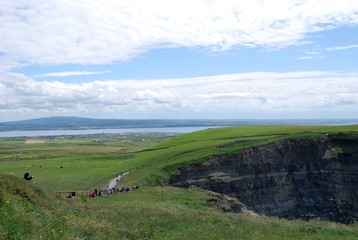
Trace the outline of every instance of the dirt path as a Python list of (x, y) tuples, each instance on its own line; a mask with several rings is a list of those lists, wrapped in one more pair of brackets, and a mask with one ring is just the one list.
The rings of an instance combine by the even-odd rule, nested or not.
[(125, 172), (127, 173), (124, 173), (110, 180), (109, 184), (104, 188), (107, 189), (111, 189), (116, 188), (117, 184), (119, 183), (121, 178), (126, 175), (130, 173), (129, 172)]

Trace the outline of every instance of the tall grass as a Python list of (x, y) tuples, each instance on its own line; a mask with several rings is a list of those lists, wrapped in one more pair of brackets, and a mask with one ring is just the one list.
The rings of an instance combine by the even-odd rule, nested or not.
[(60, 196), (46, 194), (39, 189), (13, 176), (1, 174), (0, 207), (0, 233), (1, 239), (282, 239), (356, 239), (358, 235), (358, 225), (346, 225), (321, 221), (312, 221), (308, 222), (287, 220), (250, 214), (238, 214), (224, 213), (214, 207), (213, 200), (217, 194), (198, 189), (191, 190), (166, 187), (147, 187), (128, 193), (102, 197), (92, 199), (79, 197), (72, 199), (66, 199)]

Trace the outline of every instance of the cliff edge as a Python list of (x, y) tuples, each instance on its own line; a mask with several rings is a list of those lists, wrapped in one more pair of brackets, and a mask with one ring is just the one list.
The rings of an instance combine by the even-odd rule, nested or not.
[(240, 212), (243, 208), (261, 214), (292, 219), (323, 219), (346, 223), (356, 222), (358, 218), (358, 133), (338, 133), (336, 134), (327, 134), (319, 138), (288, 139), (258, 147), (248, 148), (239, 152), (213, 157), (201, 163), (192, 164), (180, 169), (180, 174), (171, 176), (170, 181), (171, 185), (184, 187), (192, 185), (224, 194), (231, 198), (237, 199), (241, 206), (228, 208), (235, 212)]

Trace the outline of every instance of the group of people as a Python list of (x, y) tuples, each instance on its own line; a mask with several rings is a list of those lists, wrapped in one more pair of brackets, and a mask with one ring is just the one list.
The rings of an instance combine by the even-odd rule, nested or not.
[(103, 191), (100, 191), (96, 189), (93, 190), (89, 192), (89, 197), (92, 198), (99, 196), (102, 196), (103, 195)]
[(103, 196), (104, 194), (106, 195), (110, 195), (114, 194), (119, 193), (131, 192), (136, 189), (140, 189), (139, 188), (138, 186), (134, 186), (131, 188), (127, 187), (117, 188), (107, 188), (102, 191), (103, 190), (99, 190), (95, 189), (89, 192), (89, 197), (92, 198), (99, 196)]
[[(117, 193), (120, 193), (131, 192), (136, 189), (140, 189), (139, 188), (138, 186), (134, 186), (131, 188), (127, 187), (117, 188), (109, 188), (107, 187), (106, 189), (102, 190), (95, 189), (90, 191), (88, 194), (89, 197), (92, 198), (99, 196), (103, 196), (104, 194), (109, 195)], [(34, 176), (30, 175), (29, 172), (25, 172), (24, 177), (24, 179), (30, 182), (34, 183)], [(75, 192), (69, 192), (67, 197), (67, 194), (66, 197), (71, 198), (75, 197)], [(116, 182), (118, 182), (118, 180), (120, 179), (116, 178)]]

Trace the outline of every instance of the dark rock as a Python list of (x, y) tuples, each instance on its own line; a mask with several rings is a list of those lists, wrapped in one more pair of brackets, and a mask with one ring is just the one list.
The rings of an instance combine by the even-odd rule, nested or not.
[(236, 199), (250, 210), (260, 214), (275, 216), (292, 219), (323, 219), (347, 223), (358, 221), (358, 138), (357, 134), (329, 134), (322, 138), (298, 139), (289, 139), (259, 147), (249, 148), (237, 153), (224, 155), (211, 158), (202, 163), (193, 164), (180, 169), (180, 175), (171, 176), (170, 183), (175, 186), (187, 186), (192, 185), (223, 194)]
[(239, 201), (237, 198), (233, 198), (226, 195), (222, 195), (221, 193), (221, 195), (213, 197), (210, 201), (214, 202), (216, 206), (220, 209), (225, 212), (233, 212), (238, 213), (243, 212), (247, 212), (247, 206)]

